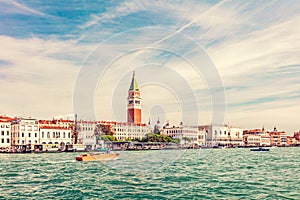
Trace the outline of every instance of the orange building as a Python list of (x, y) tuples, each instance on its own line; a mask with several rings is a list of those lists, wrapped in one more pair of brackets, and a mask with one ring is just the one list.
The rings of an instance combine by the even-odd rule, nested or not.
[(300, 141), (300, 130), (299, 132), (295, 132), (294, 134), (294, 138), (298, 141)]
[(135, 71), (133, 71), (133, 75), (132, 79), (128, 93), (128, 97), (127, 116), (127, 122), (130, 123), (140, 124), (142, 120), (141, 113), (141, 101), (140, 92), (135, 76)]
[(270, 132), (268, 132), (270, 136), (270, 142), (271, 146), (283, 146), (281, 145), (286, 144), (286, 135), (285, 131), (277, 131), (276, 127), (274, 127), (274, 131)]

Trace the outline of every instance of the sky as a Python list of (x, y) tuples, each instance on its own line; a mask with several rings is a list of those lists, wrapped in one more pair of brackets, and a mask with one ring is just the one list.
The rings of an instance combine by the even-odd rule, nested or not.
[(124, 0), (102, 1), (76, 1), (0, 0), (0, 89), (1, 93), (0, 106), (0, 114), (48, 119), (57, 116), (69, 116), (77, 112), (79, 119), (90, 120), (109, 120), (126, 121), (127, 94), (134, 70), (141, 91), (142, 101), (142, 121), (154, 123), (159, 119), (161, 123), (169, 122), (176, 125), (182, 122), (187, 125), (200, 125), (212, 123), (224, 123), (246, 129), (264, 127), (271, 131), (275, 125), (278, 130), (284, 130), (291, 133), (300, 129), (298, 114), (300, 109), (300, 2), (294, 1), (203, 0), (205, 1), (162, 0), (128, 1)]

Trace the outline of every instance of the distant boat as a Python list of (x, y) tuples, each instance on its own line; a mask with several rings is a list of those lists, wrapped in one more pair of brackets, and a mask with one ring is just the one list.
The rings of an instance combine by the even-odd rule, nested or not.
[(250, 151), (256, 151), (261, 152), (270, 151), (270, 149), (266, 148), (259, 147), (259, 148), (250, 149)]
[(119, 153), (110, 153), (108, 149), (104, 149), (105, 148), (101, 149), (97, 149), (99, 150), (97, 152), (93, 152), (79, 155), (81, 156), (75, 156), (76, 161), (94, 161), (98, 160), (102, 161), (116, 159), (119, 155)]

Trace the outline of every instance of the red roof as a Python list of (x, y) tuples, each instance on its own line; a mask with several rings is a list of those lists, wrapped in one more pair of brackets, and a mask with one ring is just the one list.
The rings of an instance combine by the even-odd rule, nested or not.
[(39, 124), (57, 124), (53, 122), (55, 121), (49, 120), (39, 120)]
[(12, 118), (7, 116), (0, 116), (0, 120), (3, 122), (9, 122), (15, 119), (16, 118)]

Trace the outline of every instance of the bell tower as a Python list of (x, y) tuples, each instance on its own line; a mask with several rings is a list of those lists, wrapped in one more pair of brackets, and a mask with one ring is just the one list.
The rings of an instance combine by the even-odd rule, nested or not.
[(141, 101), (140, 92), (135, 76), (135, 71), (133, 71), (132, 81), (131, 82), (130, 87), (128, 91), (128, 95), (127, 116), (127, 122), (130, 123), (140, 124), (141, 122)]

